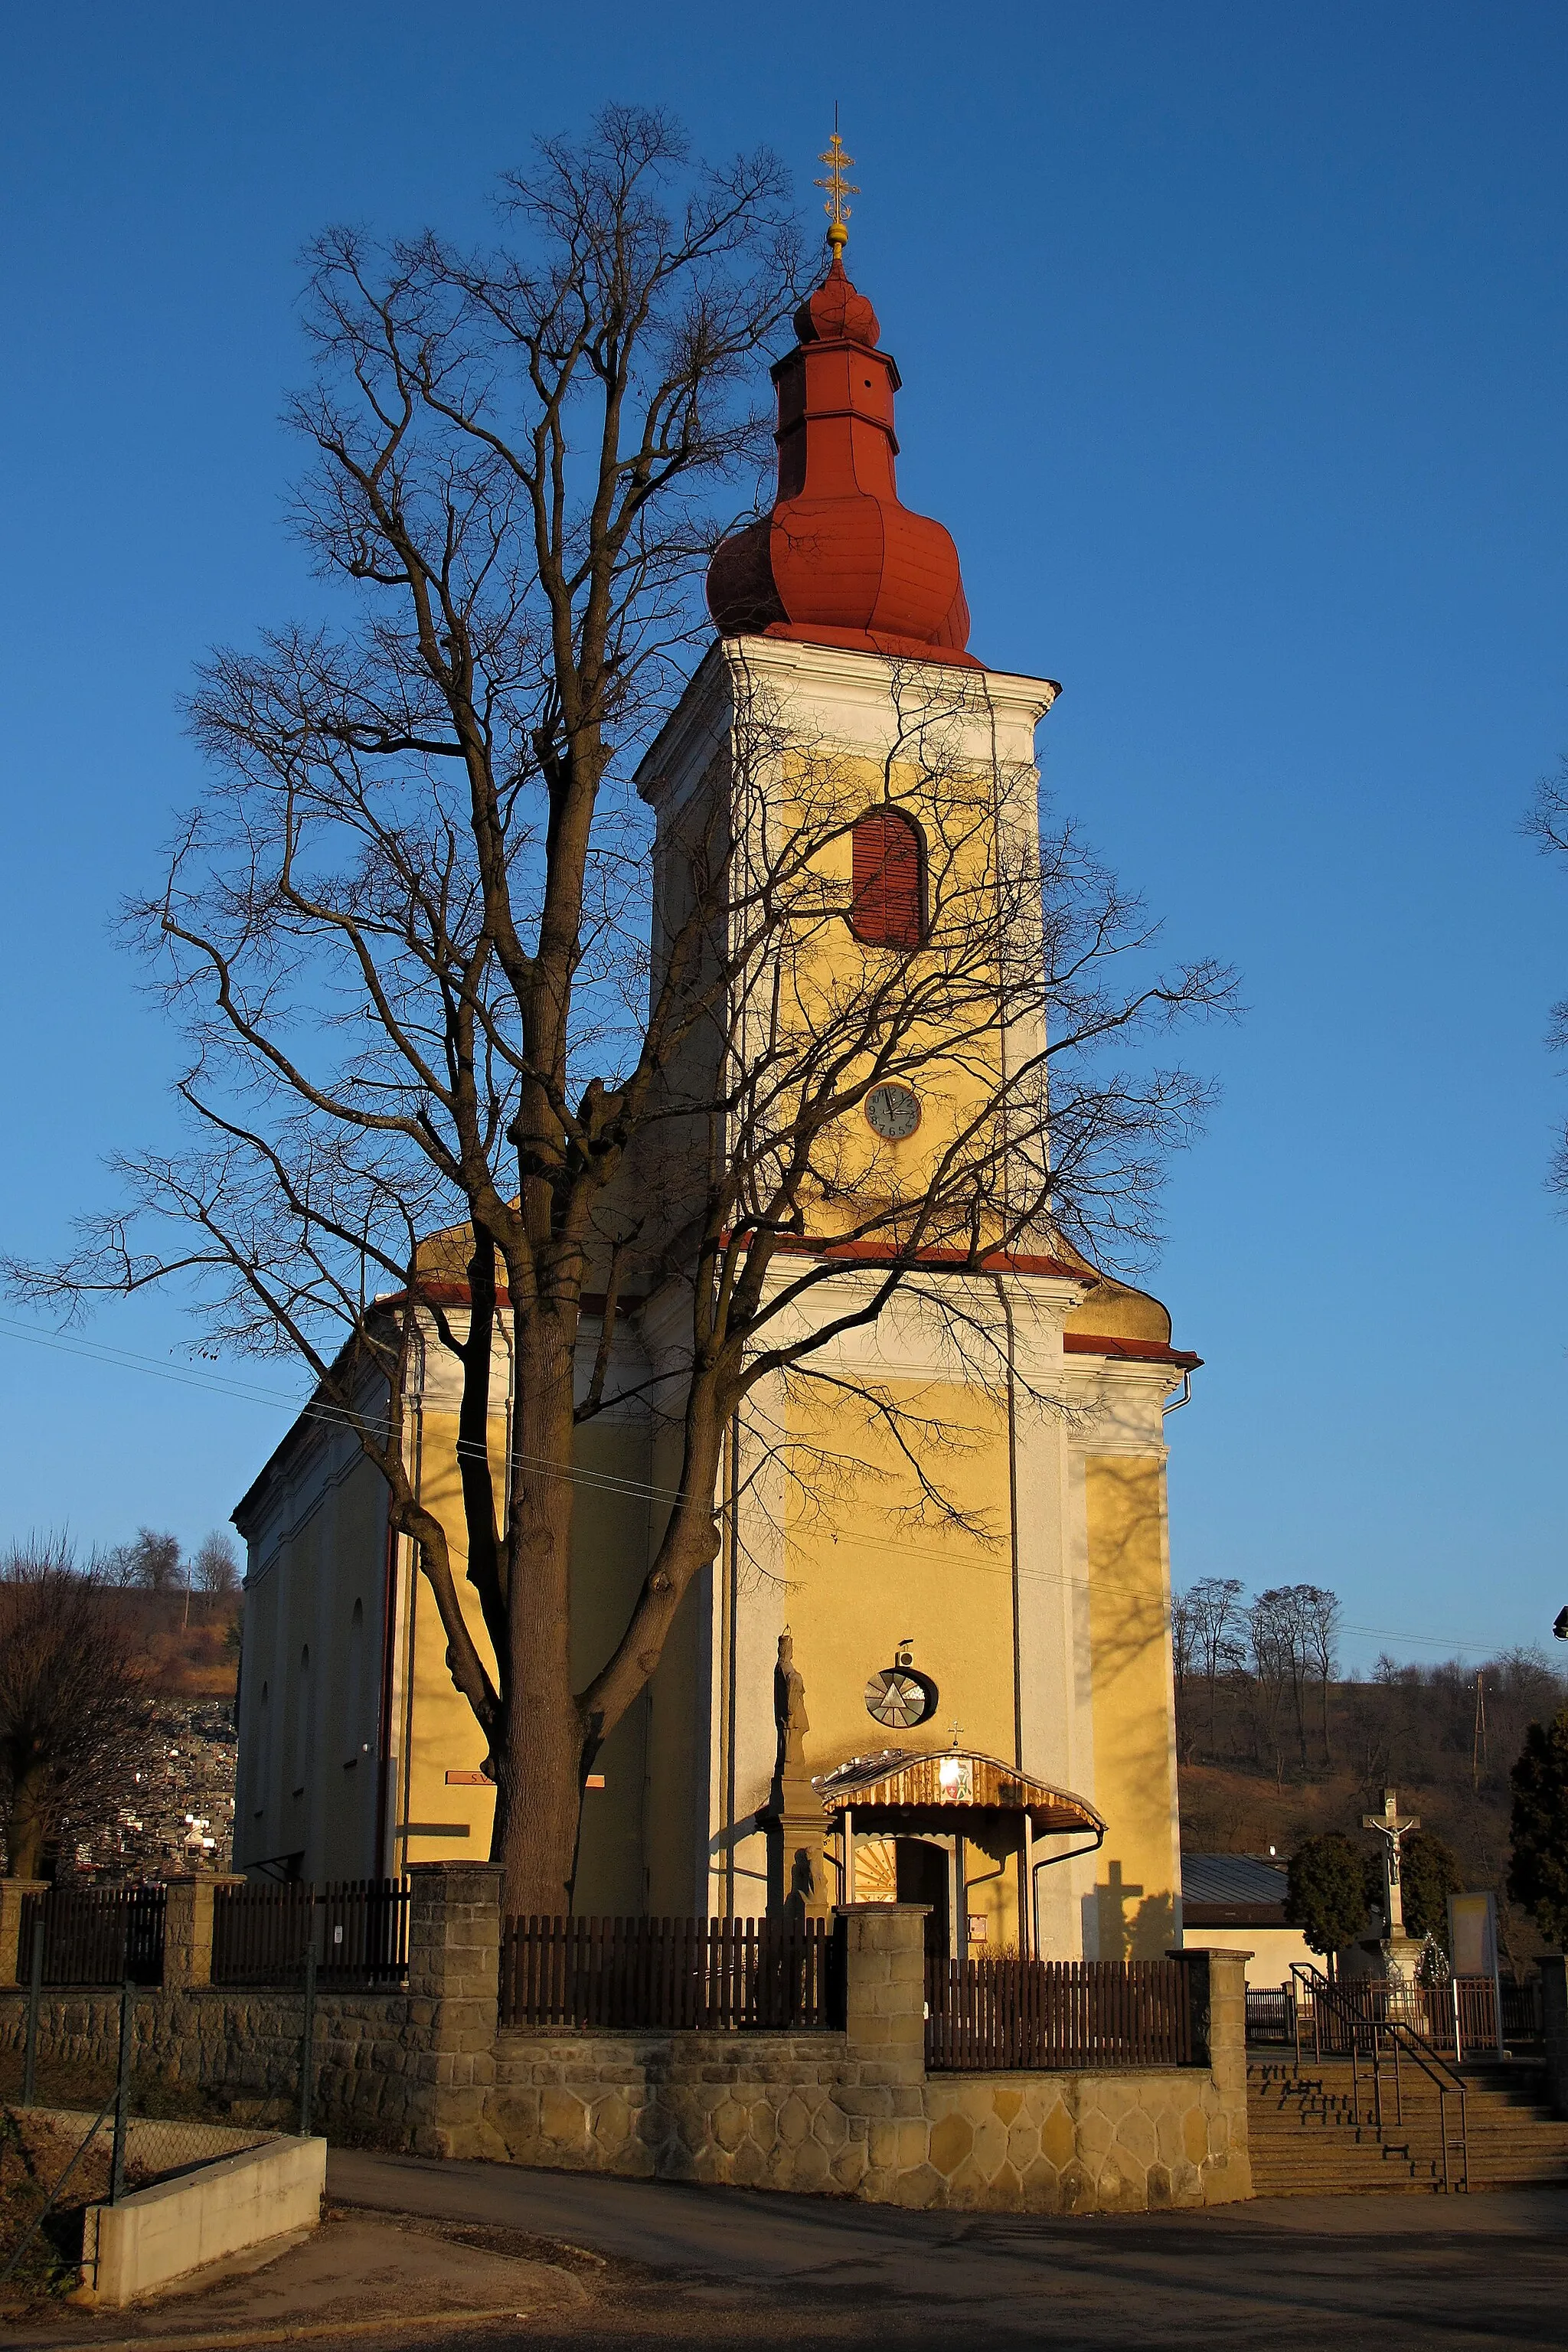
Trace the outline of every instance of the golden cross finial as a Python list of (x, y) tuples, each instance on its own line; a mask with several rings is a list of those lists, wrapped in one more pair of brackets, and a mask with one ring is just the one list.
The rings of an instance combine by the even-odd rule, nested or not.
[(845, 196), (861, 192), (845, 175), (855, 161), (844, 149), (837, 124), (837, 108), (836, 104), (834, 130), (828, 146), (817, 159), (828, 167), (827, 175), (814, 184), (828, 193), (825, 209), (831, 217), (827, 238), (836, 260), (840, 258), (848, 236), (847, 225), (852, 210), (844, 201)]

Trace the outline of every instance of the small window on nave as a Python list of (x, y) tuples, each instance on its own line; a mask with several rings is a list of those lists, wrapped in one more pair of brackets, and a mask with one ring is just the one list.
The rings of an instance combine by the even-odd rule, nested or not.
[(926, 866), (923, 838), (916, 823), (901, 811), (885, 806), (871, 810), (852, 829), (852, 901), (849, 924), (854, 936), (862, 943), (906, 949), (920, 948), (926, 936)]

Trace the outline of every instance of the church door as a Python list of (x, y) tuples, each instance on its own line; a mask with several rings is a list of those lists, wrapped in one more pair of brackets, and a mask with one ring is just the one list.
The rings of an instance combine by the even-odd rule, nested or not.
[(897, 1901), (928, 1905), (930, 1908), (924, 1926), (926, 1955), (928, 1958), (947, 1958), (951, 1947), (949, 1928), (949, 1856), (944, 1849), (921, 1839), (899, 1837), (896, 1841)]

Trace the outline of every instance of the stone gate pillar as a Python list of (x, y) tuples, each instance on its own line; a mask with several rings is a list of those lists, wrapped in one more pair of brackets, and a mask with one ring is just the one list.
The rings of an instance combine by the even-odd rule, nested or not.
[(164, 1923), (163, 1987), (167, 1990), (185, 1990), (211, 1985), (215, 1900), (217, 1887), (245, 1884), (243, 1877), (193, 1874), (166, 1880)]
[(1563, 1953), (1545, 1953), (1540, 1960), (1545, 2060), (1550, 2095), (1558, 2116), (1568, 2117), (1568, 1961)]
[(20, 1950), (23, 1909), (27, 1895), (46, 1894), (47, 1890), (46, 1882), (9, 1877), (0, 1878), (0, 1987), (27, 1983), (30, 1967), (30, 1953)]
[(930, 1906), (879, 1903), (842, 1906), (838, 1914), (847, 1922), (846, 2029), (850, 2050), (862, 2063), (862, 2080), (867, 2066), (888, 2068), (887, 2081), (923, 2083), (925, 2073), (925, 1976), (924, 1931)]
[[(1246, 1967), (1251, 1952), (1212, 1948), (1172, 1953), (1189, 1971), (1194, 2061), (1208, 2066), (1218, 2098), (1218, 2115), (1210, 2123), (1210, 2147), (1221, 2159), (1205, 2173), (1205, 2201), (1226, 2201), (1252, 2195), (1248, 2137), (1246, 2034)], [(1223, 2132), (1215, 2126), (1223, 2118)]]
[(407, 1992), (410, 2036), (420, 2046), (413, 2137), (416, 2153), (448, 2158), (492, 2156), (501, 2152), (494, 2133), (483, 2122), (483, 2107), (493, 2079), (499, 2003), (500, 1871), (491, 1864), (437, 1863), (411, 1865)]

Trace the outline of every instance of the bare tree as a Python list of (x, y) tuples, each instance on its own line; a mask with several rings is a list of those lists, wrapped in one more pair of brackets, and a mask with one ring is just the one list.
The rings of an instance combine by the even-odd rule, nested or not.
[(1307, 1584), (1296, 1588), (1300, 1606), (1300, 1625), (1304, 1654), (1318, 1685), (1320, 1725), (1325, 1770), (1333, 1769), (1330, 1705), (1331, 1687), (1337, 1670), (1337, 1640), (1341, 1608), (1336, 1594), (1327, 1589)]
[(1188, 1590), (1179, 1604), (1190, 1622), (1193, 1654), (1205, 1685), (1210, 1755), (1217, 1748), (1217, 1695), (1221, 1678), (1239, 1664), (1243, 1655), (1241, 1635), (1244, 1615), (1241, 1604), (1242, 1586), (1237, 1579), (1203, 1578)]
[(7, 1873), (35, 1878), (63, 1817), (87, 1818), (121, 1794), (139, 1744), (137, 1711), (139, 1680), (122, 1614), (124, 1605), (93, 1570), (77, 1571), (69, 1544), (58, 1538), (15, 1549), (0, 1564), (0, 1804), (5, 1811)]
[(1282, 1779), (1283, 1762), (1280, 1727), (1285, 1700), (1298, 1672), (1298, 1657), (1293, 1635), (1292, 1611), (1287, 1588), (1270, 1588), (1254, 1598), (1247, 1612), (1247, 1657), (1254, 1703), (1254, 1738), (1259, 1762), (1268, 1758), (1278, 1783)]
[(193, 1558), (191, 1580), (195, 1590), (210, 1596), (228, 1596), (238, 1591), (240, 1580), (239, 1564), (233, 1540), (223, 1529), (214, 1529), (205, 1538)]
[(96, 1565), (105, 1581), (162, 1593), (178, 1590), (185, 1581), (181, 1543), (176, 1536), (142, 1527), (132, 1542), (115, 1546)]
[[(650, 929), (648, 838), (630, 775), (707, 635), (697, 588), (719, 515), (768, 443), (749, 387), (794, 292), (796, 252), (784, 174), (767, 154), (700, 170), (665, 117), (616, 108), (578, 145), (551, 141), (502, 195), (520, 247), (468, 256), (429, 236), (378, 250), (347, 231), (319, 242), (310, 283), (318, 377), (294, 413), (317, 461), (300, 495), (299, 523), (322, 568), (363, 601), (362, 625), (297, 626), (208, 664), (193, 717), (214, 781), (178, 834), (163, 888), (132, 913), (192, 1043), (179, 1090), (193, 1132), (179, 1151), (122, 1159), (126, 1199), (62, 1265), (10, 1269), (35, 1305), (188, 1280), (210, 1345), (296, 1354), (388, 1483), (392, 1525), (414, 1539), (447, 1634), (451, 1673), (487, 1737), (508, 1907), (546, 1913), (569, 1901), (582, 1785), (600, 1744), (652, 1675), (683, 1592), (718, 1551), (720, 1464), (736, 1415), (769, 1448), (771, 1398), (801, 1382), (894, 1433), (922, 1511), (943, 1512), (941, 1432), (873, 1389), (843, 1394), (825, 1349), (921, 1286), (960, 1349), (1000, 1375), (1005, 1312), (961, 1311), (932, 1267), (981, 1274), (1020, 1244), (1127, 1254), (1147, 1242), (1163, 1161), (1202, 1117), (1206, 1089), (1142, 1044), (1229, 1001), (1229, 976), (1209, 964), (1156, 970), (1152, 923), (1062, 826), (1039, 854), (1008, 814), (1033, 780), (973, 757), (984, 674), (891, 667), (883, 799), (918, 805), (930, 833), (929, 921), (918, 952), (842, 952), (852, 915), (845, 843), (868, 795), (828, 746), (805, 742), (733, 650), (735, 707), (698, 803), (668, 844), (658, 932)], [(611, 1652), (581, 1688), (569, 1672), (574, 1430), (637, 1390), (619, 1339), (655, 1286), (683, 1286), (689, 1339), (652, 1397), (680, 1464), (646, 1581)], [(416, 1495), (404, 1448), (407, 1363), (428, 1342), (458, 1366), (466, 1559), (484, 1639), (464, 1614), (446, 1527)], [(876, 1086), (920, 1073), (948, 1108), (914, 1180), (852, 1118)], [(512, 1350), (517, 1402), (498, 1466), (494, 1382), (498, 1348)], [(832, 1475), (831, 1449), (789, 1444), (782, 1456), (806, 1484)], [(811, 1306), (847, 1264), (861, 1271), (852, 1305)], [(580, 1337), (595, 1356), (584, 1395), (573, 1388)]]
[(1187, 1704), (1187, 1684), (1192, 1678), (1192, 1667), (1196, 1651), (1196, 1626), (1192, 1621), (1192, 1605), (1184, 1591), (1177, 1594), (1171, 1602), (1171, 1669), (1175, 1678), (1175, 1727), (1183, 1751), (1183, 1761), (1189, 1765), (1196, 1744), (1192, 1737), (1192, 1711)]

